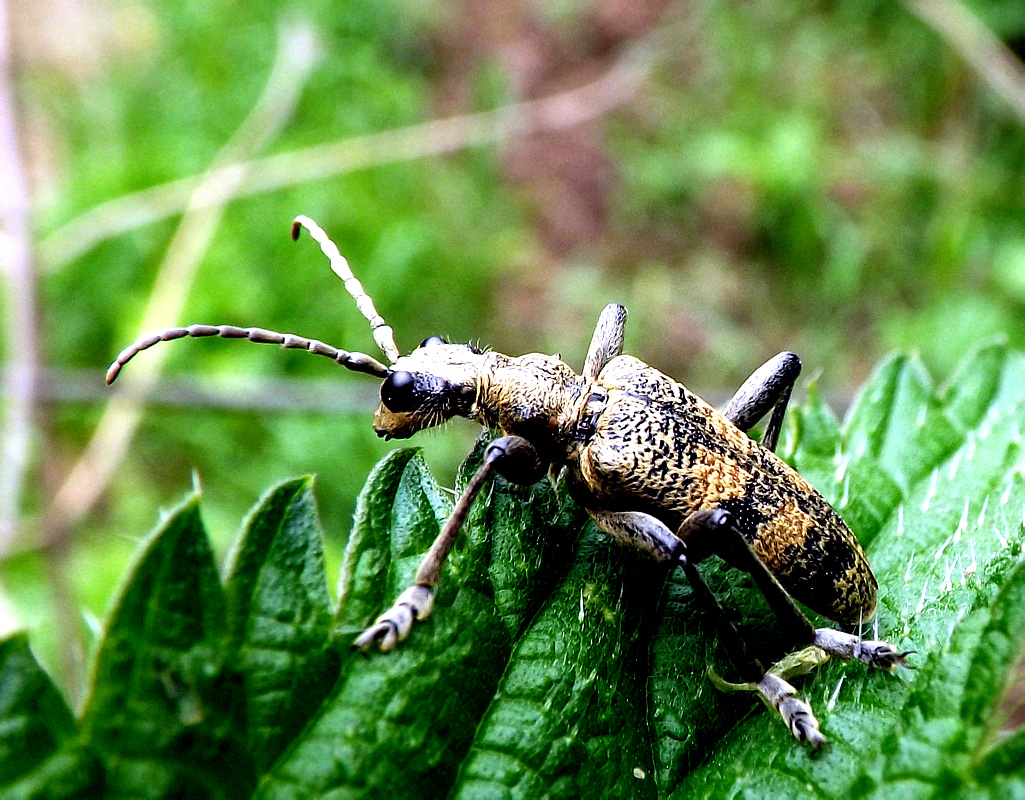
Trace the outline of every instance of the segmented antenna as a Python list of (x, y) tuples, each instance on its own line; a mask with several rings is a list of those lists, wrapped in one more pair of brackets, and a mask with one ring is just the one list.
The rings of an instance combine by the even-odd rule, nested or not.
[(393, 329), (387, 325), (383, 317), (377, 312), (372, 300), (350, 270), (347, 260), (341, 255), (337, 247), (320, 226), (307, 216), (301, 215), (295, 218), (292, 225), (292, 238), (297, 241), (301, 228), (305, 228), (319, 245), (324, 255), (328, 257), (332, 271), (343, 280), (346, 289), (354, 299), (359, 310), (370, 323), (375, 341), (390, 363), (394, 364), (400, 356), (394, 337)]
[[(290, 349), (300, 349), (329, 358), (348, 369), (381, 378), (386, 377), (390, 372), (389, 368), (372, 357), (362, 353), (345, 351), (316, 340), (311, 340), (297, 335), (280, 333), (259, 328), (244, 328), (228, 325), (211, 325), (195, 324), (184, 327), (168, 328), (143, 337), (122, 351), (108, 369), (105, 383), (112, 384), (124, 365), (140, 352), (162, 342), (191, 337), (218, 337), (230, 339), (246, 339), (251, 342), (274, 344)], [(376, 311), (372, 300), (352, 273), (347, 262), (327, 235), (312, 219), (302, 215), (295, 218), (291, 230), (292, 240), (297, 240), (301, 228), (306, 228), (328, 258), (332, 269), (343, 281), (346, 289), (355, 300), (359, 310), (370, 323), (375, 341), (392, 364), (400, 357), (392, 329)]]
[(184, 327), (166, 329), (141, 338), (121, 352), (109, 368), (106, 377), (106, 384), (110, 384), (115, 380), (123, 366), (137, 354), (159, 343), (189, 337), (218, 337), (230, 339), (244, 339), (257, 343), (277, 344), (288, 349), (300, 349), (329, 358), (348, 369), (381, 378), (389, 375), (389, 369), (374, 358), (362, 353), (345, 351), (316, 340), (312, 340), (292, 334), (284, 334), (259, 328), (243, 328), (227, 325), (216, 326), (196, 324)]

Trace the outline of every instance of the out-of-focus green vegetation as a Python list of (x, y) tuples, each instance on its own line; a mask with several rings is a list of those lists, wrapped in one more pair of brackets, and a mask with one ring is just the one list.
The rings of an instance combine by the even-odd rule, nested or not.
[[(286, 233), (293, 215), (307, 213), (327, 228), (407, 349), (429, 334), (481, 342), (506, 352), (557, 351), (579, 366), (600, 307), (615, 299), (631, 309), (627, 349), (719, 400), (763, 360), (784, 347), (800, 352), (809, 373), (822, 372), (827, 395), (843, 399), (881, 353), (894, 347), (914, 349), (941, 376), (977, 341), (997, 334), (1025, 346), (1025, 121), (947, 42), (905, 6), (889, 3), (681, 2), (514, 4), (411, 2), (166, 3), (155, 0), (35, 0), (18, 4), (12, 18), (25, 162), (31, 178), (39, 259), (43, 365), (60, 371), (57, 393), (100, 386), (106, 364), (140, 333), (140, 317), (181, 214), (108, 239), (66, 263), (45, 249), (46, 238), (101, 202), (206, 170), (255, 105), (276, 59), (279, 26), (299, 20), (315, 32), (320, 54), (294, 111), (262, 152), (283, 153), (557, 92), (596, 79), (627, 48), (638, 45), (655, 64), (636, 92), (581, 128), (415, 160), (405, 159), (232, 200), (203, 252), (182, 318), (166, 321), (247, 324), (293, 332), (373, 354), (368, 328), (310, 240), (293, 246)], [(49, 502), (94, 432), (102, 400), (62, 401), (41, 404), (21, 537), (0, 565), (0, 580), (11, 617), (28, 626), (46, 664), (58, 664), (56, 640), (86, 626), (61, 614), (100, 615), (141, 531), (200, 476), (208, 528), (222, 544), (264, 486), (287, 476), (314, 472), (332, 560), (345, 542), (356, 493), (374, 462), (389, 449), (370, 430), (365, 379), (301, 354), (220, 341), (167, 344), (167, 396), (154, 399), (99, 504), (51, 547), (40, 548)], [(262, 412), (179, 404), (183, 378), (211, 381), (243, 397), (263, 380), (317, 381), (360, 406), (350, 414), (288, 409)], [(1025, 51), (1025, 7), (1013, 2), (977, 0), (970, 7), (1010, 47)], [(470, 425), (423, 437), (428, 459), (444, 481), (475, 436)], [(309, 383), (287, 383), (302, 400)]]

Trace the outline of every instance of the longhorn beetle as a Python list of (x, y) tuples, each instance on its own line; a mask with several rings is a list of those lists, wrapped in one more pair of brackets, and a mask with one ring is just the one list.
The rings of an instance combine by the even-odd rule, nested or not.
[[(256, 328), (202, 325), (167, 329), (142, 338), (121, 352), (106, 374), (108, 385), (134, 355), (158, 343), (188, 337), (240, 338), (305, 350), (383, 380), (373, 428), (380, 437), (403, 439), (460, 415), (505, 433), (487, 447), (483, 460), (421, 564), (413, 584), (353, 643), (355, 648), (390, 650), (409, 635), (414, 622), (429, 615), (443, 564), (477, 494), (495, 473), (525, 486), (561, 471), (568, 489), (603, 532), (664, 562), (682, 567), (697, 596), (714, 614), (728, 654), (746, 685), (777, 711), (798, 740), (818, 747), (826, 741), (810, 708), (785, 679), (833, 656), (892, 671), (909, 655), (882, 641), (868, 641), (834, 628), (815, 628), (791, 598), (847, 627), (857, 625), (875, 614), (877, 584), (862, 548), (838, 514), (804, 479), (773, 453), (800, 365), (797, 355), (783, 351), (754, 372), (720, 413), (677, 382), (634, 357), (622, 355), (626, 309), (611, 303), (601, 313), (580, 375), (555, 356), (536, 354), (513, 357), (431, 337), (401, 357), (392, 333), (331, 239), (310, 219), (300, 215), (292, 224), (292, 238), (307, 228), (371, 326), (376, 343), (390, 362), (390, 367), (365, 354), (338, 349), (318, 341)], [(785, 639), (802, 650), (767, 671), (755, 660), (694, 565), (711, 554), (750, 574), (780, 622)], [(746, 434), (766, 413), (771, 416), (759, 444)]]

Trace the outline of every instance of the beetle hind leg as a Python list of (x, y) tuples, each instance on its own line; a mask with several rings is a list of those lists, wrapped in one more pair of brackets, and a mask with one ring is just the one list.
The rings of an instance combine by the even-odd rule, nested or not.
[(803, 744), (809, 744), (816, 750), (828, 741), (820, 730), (818, 721), (809, 704), (797, 695), (797, 689), (770, 669), (756, 685), (756, 689), (764, 701), (778, 713), (797, 741)]
[(775, 577), (753, 551), (750, 545), (732, 523), (729, 513), (721, 510), (715, 513), (727, 515), (713, 531), (708, 524), (699, 519), (699, 515), (711, 512), (696, 512), (685, 521), (677, 535), (700, 551), (717, 555), (731, 565), (750, 574), (781, 624), (783, 637), (797, 646), (816, 646), (828, 654), (844, 661), (857, 660), (871, 667), (892, 671), (898, 666), (909, 667), (905, 658), (915, 651), (900, 651), (889, 642), (878, 640), (863, 640), (858, 636), (833, 628), (815, 628)]
[(709, 668), (708, 677), (717, 688), (724, 692), (739, 691), (756, 692), (768, 707), (776, 711), (798, 741), (803, 744), (810, 744), (816, 749), (827, 741), (821, 731), (810, 705), (799, 697), (796, 689), (788, 682), (790, 678), (808, 673), (828, 660), (829, 656), (818, 646), (810, 646), (785, 657), (771, 667), (758, 681), (739, 683), (725, 681)]
[[(589, 513), (600, 528), (618, 540), (648, 552), (657, 558), (680, 566), (699, 601), (714, 617), (720, 640), (744, 684), (728, 684), (713, 676), (712, 680), (722, 687), (755, 691), (769, 707), (776, 711), (798, 741), (817, 748), (826, 742), (810, 705), (799, 697), (796, 689), (786, 681), (788, 677), (806, 672), (829, 657), (818, 647), (805, 648), (811, 655), (787, 657), (766, 671), (749, 652), (743, 636), (736, 628), (690, 558), (685, 539), (709, 537), (721, 541), (732, 524), (732, 515), (721, 509), (700, 510), (690, 515), (678, 534), (674, 535), (661, 521), (646, 513), (597, 510), (589, 509)], [(795, 617), (777, 611), (777, 615), (788, 620), (786, 636), (810, 639), (814, 634), (814, 629), (794, 606)], [(792, 604), (785, 592), (780, 588), (784, 602)], [(750, 551), (746, 542), (742, 540), (743, 547)]]
[[(710, 672), (710, 678), (721, 688), (755, 691), (765, 703), (779, 715), (797, 741), (817, 749), (827, 741), (809, 703), (799, 697), (797, 689), (788, 682), (789, 678), (809, 672), (830, 657), (821, 648), (812, 645), (785, 657), (766, 670), (748, 652), (742, 636), (728, 619), (722, 606), (687, 555), (686, 541), (704, 544), (703, 539), (713, 539), (717, 544), (711, 549), (732, 565), (751, 573), (781, 625), (783, 637), (801, 643), (814, 635), (814, 629), (778, 582), (755, 555), (746, 541), (736, 532), (731, 514), (721, 509), (693, 512), (679, 529), (681, 547), (677, 554), (677, 560), (699, 599), (715, 615), (721, 642), (725, 647), (734, 666), (746, 681), (742, 684), (727, 684)], [(754, 564), (762, 566), (760, 572)]]
[(878, 640), (864, 640), (857, 636), (833, 628), (820, 628), (815, 631), (814, 643), (824, 651), (844, 661), (857, 660), (871, 667), (891, 671), (900, 666), (911, 669), (915, 668), (906, 662), (906, 657), (915, 653), (915, 650), (899, 651), (889, 642)]
[(797, 695), (797, 690), (788, 682), (789, 678), (808, 673), (834, 656), (846, 661), (856, 659), (870, 666), (891, 671), (898, 666), (914, 669), (904, 659), (914, 651), (899, 652), (885, 641), (862, 641), (857, 637), (829, 627), (815, 630), (815, 643), (786, 656), (771, 666), (760, 681), (740, 684), (728, 683), (709, 670), (709, 677), (718, 688), (725, 691), (756, 691), (763, 701), (777, 712), (799, 742), (818, 749), (827, 741), (809, 704)]
[[(834, 656), (846, 661), (855, 659), (869, 666), (891, 671), (898, 666), (911, 668), (905, 660), (913, 651), (900, 652), (887, 641), (868, 640), (831, 628), (816, 629), (737, 529), (730, 513), (722, 509), (695, 511), (685, 521), (676, 534), (685, 545), (678, 558), (696, 592), (719, 618), (720, 638), (726, 647), (735, 666), (740, 669), (746, 683), (741, 687), (757, 692), (768, 705), (777, 711), (799, 741), (818, 747), (825, 741), (809, 705), (799, 698), (787, 678), (805, 673)], [(687, 543), (698, 552), (716, 554), (731, 565), (750, 574), (778, 620), (782, 639), (801, 649), (784, 657), (759, 676), (751, 677), (753, 660), (747, 655), (740, 636), (724, 616), (720, 605), (687, 557)]]
[(771, 417), (763, 433), (761, 444), (774, 452), (781, 431), (784, 415), (795, 383), (801, 371), (801, 361), (795, 353), (784, 351), (773, 357), (755, 371), (738, 390), (723, 410), (723, 414), (741, 430), (747, 432), (772, 409)]

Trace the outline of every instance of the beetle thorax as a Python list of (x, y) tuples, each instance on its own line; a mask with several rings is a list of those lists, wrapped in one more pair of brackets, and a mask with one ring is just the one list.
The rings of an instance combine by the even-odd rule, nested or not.
[(530, 354), (514, 358), (497, 353), (488, 353), (480, 370), (477, 399), (472, 416), (483, 425), (501, 428), (505, 433), (520, 436), (531, 442), (545, 460), (553, 463), (562, 461), (576, 420), (576, 411), (586, 381), (555, 356)]

